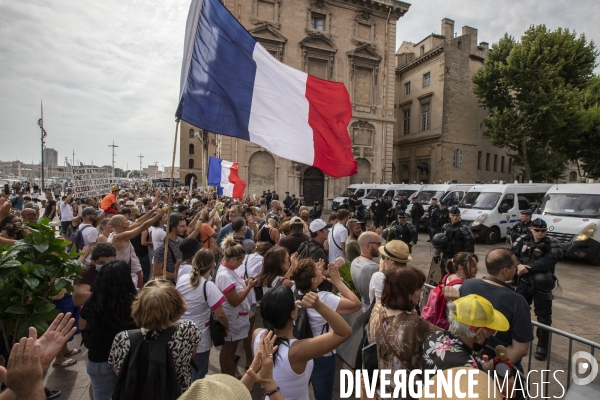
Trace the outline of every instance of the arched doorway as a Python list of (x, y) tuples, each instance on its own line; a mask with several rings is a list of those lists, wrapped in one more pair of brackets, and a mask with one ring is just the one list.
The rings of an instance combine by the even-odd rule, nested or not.
[(372, 179), (371, 178), (371, 164), (367, 159), (363, 158), (356, 159), (357, 163), (357, 174), (350, 177), (350, 184), (361, 183), (371, 183)]
[(315, 200), (319, 201), (322, 206), (324, 199), (324, 173), (319, 169), (315, 167), (310, 167), (305, 170), (303, 175), (302, 194), (304, 195), (304, 199), (307, 206), (312, 206)]
[(275, 167), (275, 161), (272, 155), (264, 151), (258, 151), (251, 156), (249, 161), (248, 176), (248, 187), (247, 192), (249, 197), (256, 195), (259, 199), (265, 190), (275, 190), (275, 181), (274, 177)]
[(192, 178), (194, 179), (194, 185), (196, 185), (198, 184), (198, 180), (195, 174), (190, 173), (185, 176), (185, 186), (189, 186)]
[(402, 164), (401, 167), (401, 182), (406, 184), (410, 183), (410, 176), (409, 165), (407, 164)]

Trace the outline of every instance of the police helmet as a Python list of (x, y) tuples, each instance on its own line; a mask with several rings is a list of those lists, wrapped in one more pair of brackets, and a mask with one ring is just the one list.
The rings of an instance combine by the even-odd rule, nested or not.
[(406, 213), (404, 209), (399, 209), (397, 213), (398, 218), (399, 217), (402, 216), (402, 217), (406, 216)]
[(385, 240), (387, 241), (388, 235), (389, 230), (386, 228), (385, 230), (384, 228), (381, 234), (381, 237)]
[(547, 228), (547, 224), (546, 223), (543, 219), (539, 218), (537, 218), (531, 222), (531, 226), (532, 228), (545, 229)]
[(441, 248), (443, 244), (443, 240), (445, 237), (446, 236), (442, 233), (437, 233), (439, 234), (434, 235), (431, 242), (434, 247), (437, 248)]
[(456, 206), (454, 206), (449, 209), (449, 214), (459, 215), (461, 214), (460, 209)]
[(527, 215), (532, 215), (532, 210), (530, 209), (523, 209), (525, 210), (520, 210), (520, 214)]
[(439, 202), (439, 205), (442, 206), (447, 206), (446, 202), (442, 200), (442, 201)]
[(548, 273), (544, 272), (535, 273), (531, 274), (531, 281), (533, 285), (536, 290), (542, 293), (551, 293), (555, 289), (556, 285), (556, 281), (554, 276)]

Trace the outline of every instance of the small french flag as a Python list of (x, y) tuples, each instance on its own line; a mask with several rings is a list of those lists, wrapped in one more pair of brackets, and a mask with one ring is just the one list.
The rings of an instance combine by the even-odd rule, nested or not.
[(209, 160), (208, 175), (208, 185), (218, 187), (218, 194), (234, 198), (242, 198), (247, 183), (240, 178), (238, 174), (238, 163), (224, 160), (210, 156)]
[(200, 128), (215, 133), (234, 137), (260, 145), (279, 157), (314, 166), (332, 177), (342, 177), (357, 174), (357, 164), (353, 156), (352, 145), (347, 128), (352, 115), (352, 108), (348, 93), (343, 83), (320, 79), (281, 63), (253, 38), (219, 0), (192, 0), (187, 21), (179, 105), (176, 114), (178, 118)]

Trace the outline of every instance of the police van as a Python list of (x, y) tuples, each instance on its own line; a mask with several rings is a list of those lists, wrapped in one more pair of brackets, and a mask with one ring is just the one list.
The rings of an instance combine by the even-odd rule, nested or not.
[(600, 184), (589, 184), (585, 183), (579, 184), (574, 183), (553, 185), (548, 191), (532, 217), (545, 219), (548, 227), (547, 235), (556, 238), (561, 245), (564, 256), (581, 260), (588, 260), (593, 265), (600, 265), (600, 231), (597, 230), (600, 223)]
[[(427, 208), (431, 203), (431, 199), (435, 198), (439, 201), (447, 201), (449, 207), (453, 205), (457, 205), (466, 193), (474, 184), (450, 184), (433, 184), (423, 185), (420, 189), (417, 194), (413, 194), (413, 197), (416, 196), (419, 202), (427, 212)], [(430, 216), (426, 213), (420, 220), (418, 229), (427, 230)], [(409, 213), (412, 208), (412, 202), (408, 206), (406, 212)]]
[(392, 205), (395, 206), (401, 194), (407, 197), (411, 201), (413, 196), (417, 194), (419, 190), (423, 187), (423, 184), (391, 184), (389, 190), (383, 195), (386, 197), (391, 194), (392, 198)]
[(341, 195), (335, 198), (332, 203), (332, 210), (337, 211), (342, 203), (344, 199), (348, 199), (352, 192), (354, 191), (356, 196), (358, 200), (362, 200), (366, 196), (368, 192), (376, 186), (376, 184), (368, 184), (362, 183), (360, 184), (353, 184), (349, 185)]
[(476, 240), (481, 240), (488, 244), (494, 244), (507, 235), (507, 229), (520, 219), (520, 210), (530, 209), (533, 211), (540, 203), (543, 197), (553, 184), (521, 183), (507, 184), (502, 182), (497, 184), (478, 184), (472, 187), (462, 199), (458, 205), (461, 211), (461, 220), (470, 224), (470, 228)]
[(362, 200), (362, 202), (365, 207), (369, 207), (373, 202), (381, 196), (385, 195), (388, 191), (392, 185), (390, 184), (378, 184), (373, 187)]

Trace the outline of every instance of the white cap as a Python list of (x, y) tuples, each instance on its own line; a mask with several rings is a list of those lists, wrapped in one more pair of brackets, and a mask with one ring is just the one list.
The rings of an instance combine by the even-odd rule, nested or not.
[(312, 233), (316, 232), (324, 228), (331, 228), (332, 224), (327, 224), (321, 219), (314, 219), (310, 224), (309, 228)]

